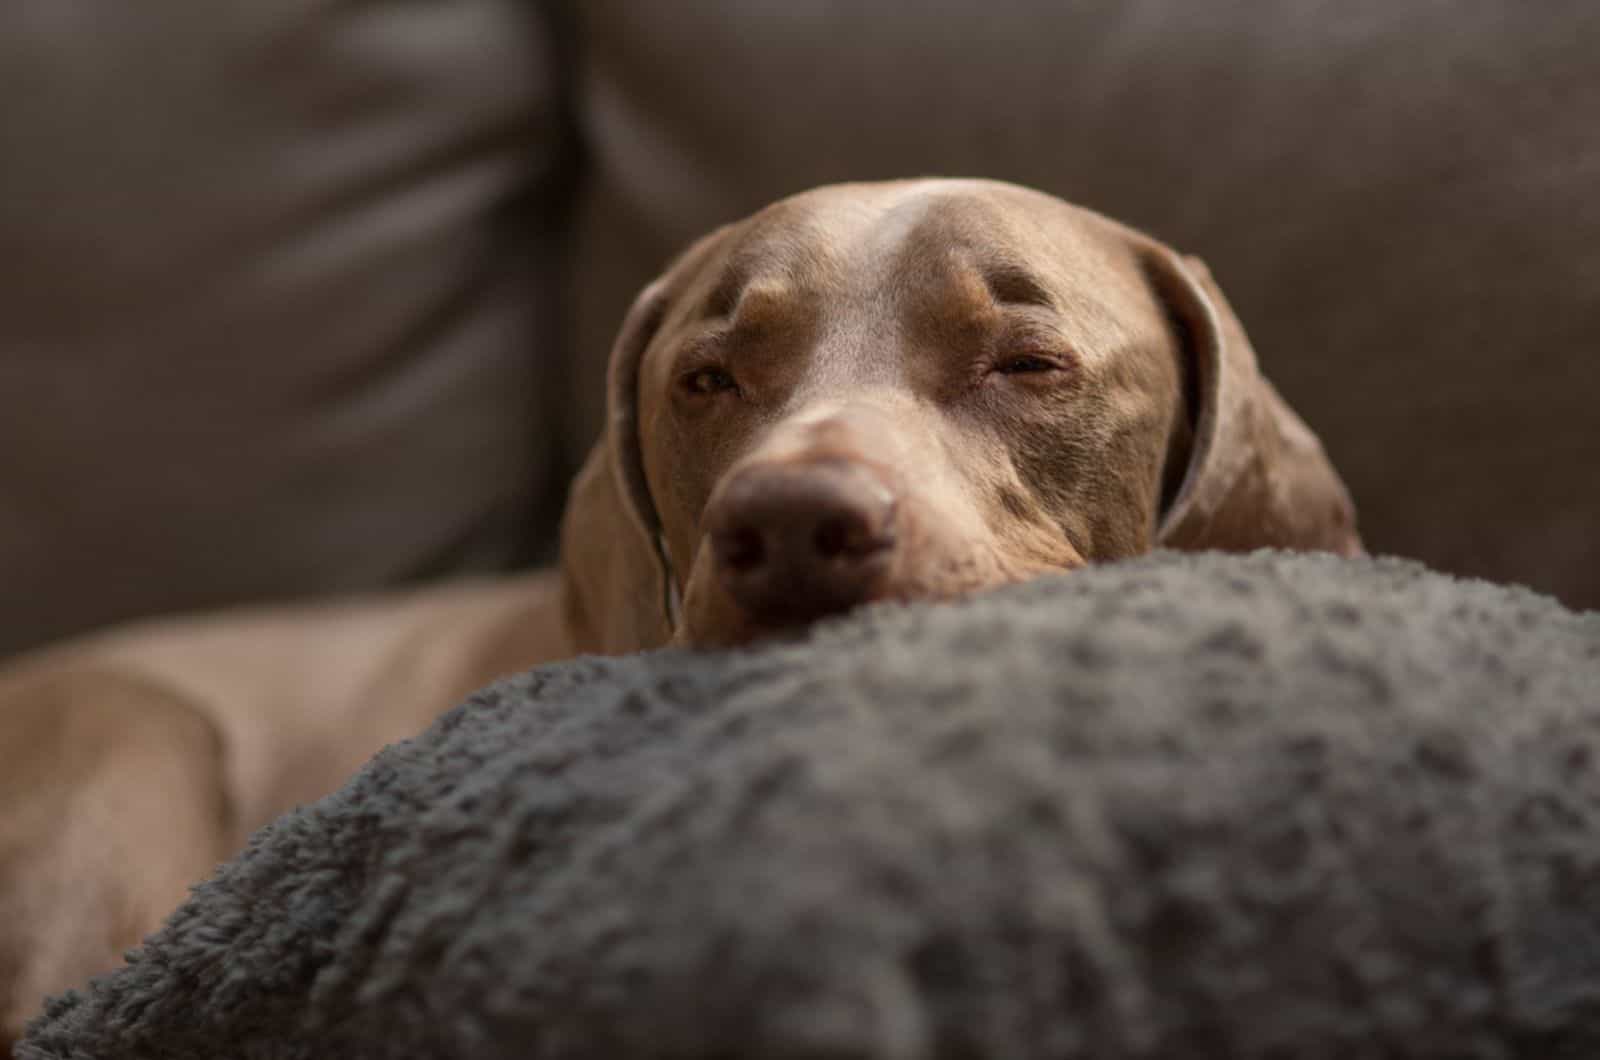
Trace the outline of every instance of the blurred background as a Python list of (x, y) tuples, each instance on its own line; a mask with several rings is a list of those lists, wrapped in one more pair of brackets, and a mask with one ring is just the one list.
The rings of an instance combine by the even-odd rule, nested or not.
[(832, 0), (10, 0), (0, 7), (0, 656), (117, 620), (259, 600), (326, 595), (548, 561), (567, 479), (598, 428), (605, 352), (628, 300), (686, 240), (788, 193), (831, 180), (974, 174), (1023, 182), (1110, 214), (1208, 261), (1251, 332), (1268, 374), (1321, 435), (1355, 495), (1369, 548), (1600, 605), (1600, 6), (1589, 0), (1210, 0), (933, 0), (919, 4)]

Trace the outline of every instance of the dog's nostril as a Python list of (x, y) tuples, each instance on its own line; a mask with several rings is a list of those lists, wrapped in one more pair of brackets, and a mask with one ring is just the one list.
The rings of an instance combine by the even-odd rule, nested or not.
[(817, 554), (824, 559), (836, 559), (846, 557), (866, 557), (887, 547), (891, 543), (888, 534), (874, 530), (870, 520), (856, 513), (849, 513), (823, 519), (817, 525), (813, 534), (813, 546)]
[(833, 559), (850, 554), (857, 554), (870, 550), (869, 533), (861, 520), (844, 515), (821, 520), (816, 527), (813, 536), (813, 545), (818, 555), (827, 559)]
[(766, 557), (766, 546), (762, 533), (752, 528), (744, 527), (718, 535), (718, 552), (723, 563), (732, 570), (747, 571), (762, 564)]
[(849, 539), (853, 530), (846, 519), (839, 518), (821, 520), (814, 532), (813, 541), (815, 549), (820, 556), (831, 559), (839, 556), (849, 550)]

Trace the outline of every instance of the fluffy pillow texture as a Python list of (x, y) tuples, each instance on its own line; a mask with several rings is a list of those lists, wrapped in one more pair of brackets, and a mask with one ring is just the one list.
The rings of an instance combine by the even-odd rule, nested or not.
[(713, 1058), (867, 1060), (1529, 1058), (1600, 1056), (1600, 613), (1575, 614), (1524, 590), (1453, 580), (1410, 563), (1262, 553), (1246, 557), (1162, 555), (1031, 583), (954, 605), (870, 610), (791, 643), (725, 656), (676, 652), (551, 666), (483, 690), (416, 740), (386, 749), (340, 792), (269, 825), (114, 973), (52, 1003), (21, 1046), (20, 1057)]

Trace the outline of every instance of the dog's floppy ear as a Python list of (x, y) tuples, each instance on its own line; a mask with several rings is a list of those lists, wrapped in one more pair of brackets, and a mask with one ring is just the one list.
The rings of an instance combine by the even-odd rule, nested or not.
[(1348, 556), (1361, 553), (1352, 500), (1316, 436), (1261, 374), (1245, 331), (1202, 261), (1192, 257), (1183, 258), (1153, 241), (1146, 250), (1146, 263), (1157, 290), (1177, 325), (1186, 353), (1194, 437), (1180, 485), (1159, 522), (1157, 541), (1162, 546), (1186, 550), (1246, 551), (1261, 547), (1328, 551)]
[(572, 485), (562, 526), (561, 555), (563, 611), (573, 651), (622, 654), (658, 647), (669, 641), (675, 619), (674, 589), (661, 544), (660, 523), (644, 473), (638, 416), (638, 379), (643, 354), (659, 329), (669, 304), (666, 276), (645, 287), (628, 311), (610, 355), (607, 379), (607, 416), (605, 430)]

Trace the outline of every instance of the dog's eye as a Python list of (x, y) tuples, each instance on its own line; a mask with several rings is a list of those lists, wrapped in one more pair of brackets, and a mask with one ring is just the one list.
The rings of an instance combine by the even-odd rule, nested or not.
[(1058, 370), (1061, 366), (1055, 361), (1047, 357), (1036, 355), (1020, 355), (1003, 359), (996, 363), (993, 370), (1001, 374), (1008, 375), (1049, 372)]
[(692, 394), (707, 395), (727, 391), (737, 391), (737, 384), (731, 374), (721, 368), (705, 367), (688, 372), (682, 379), (682, 384), (685, 390)]

